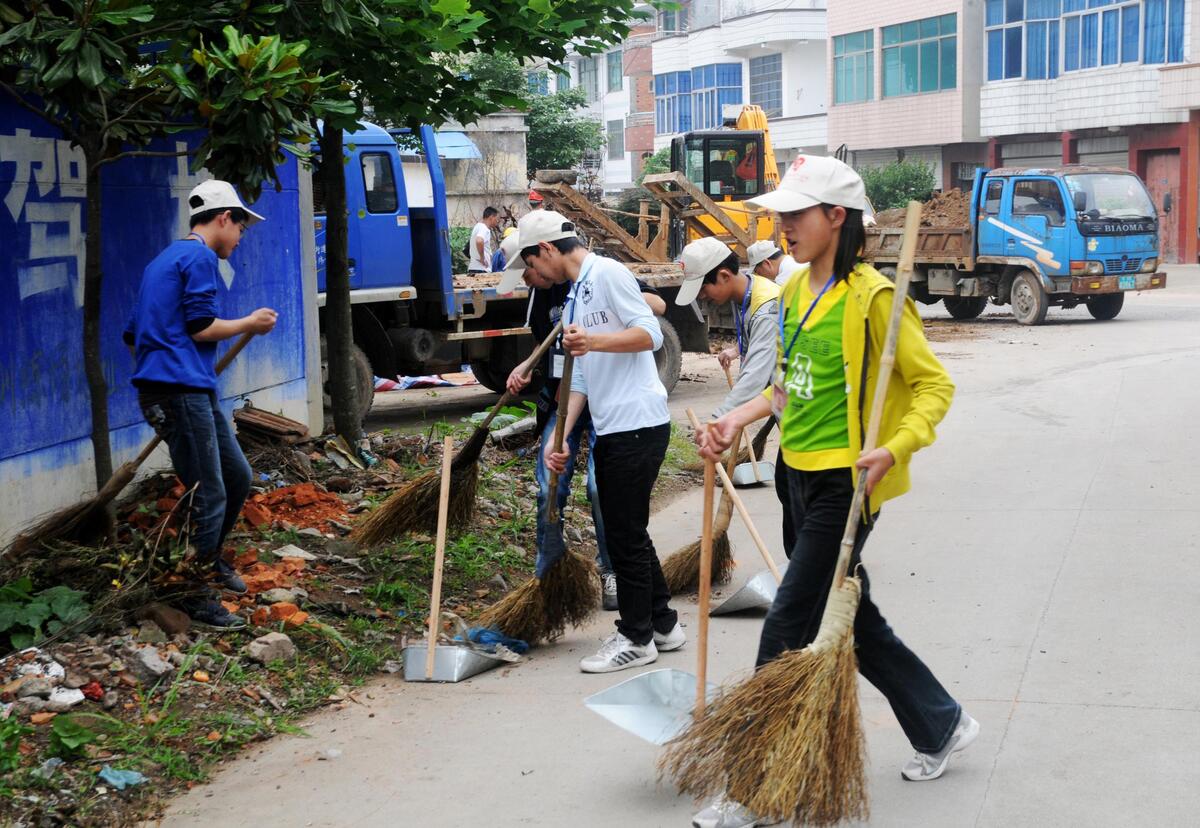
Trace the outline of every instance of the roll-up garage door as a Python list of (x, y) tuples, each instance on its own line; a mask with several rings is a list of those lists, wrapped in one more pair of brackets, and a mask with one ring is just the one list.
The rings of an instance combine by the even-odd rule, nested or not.
[(1091, 166), (1108, 166), (1129, 169), (1129, 140), (1127, 136), (1104, 136), (1106, 137), (1078, 139), (1077, 146), (1079, 163)]
[(1001, 155), (1004, 167), (1033, 168), (1052, 168), (1062, 166), (1062, 155), (1061, 144), (1057, 141), (1039, 141), (1037, 142), (1018, 142), (1001, 146)]

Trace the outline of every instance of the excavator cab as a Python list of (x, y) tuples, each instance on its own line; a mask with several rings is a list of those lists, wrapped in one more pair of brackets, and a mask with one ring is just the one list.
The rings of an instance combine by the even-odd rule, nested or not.
[(689, 181), (715, 202), (742, 201), (765, 193), (764, 156), (764, 133), (760, 130), (707, 130), (687, 133), (672, 140), (671, 169), (683, 173)]

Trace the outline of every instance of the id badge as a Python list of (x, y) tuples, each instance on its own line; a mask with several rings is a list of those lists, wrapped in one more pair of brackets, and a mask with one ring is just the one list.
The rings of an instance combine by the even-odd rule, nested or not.
[(550, 369), (551, 377), (555, 379), (562, 379), (565, 366), (565, 351), (561, 349), (556, 349), (551, 352), (551, 360)]
[(777, 420), (781, 421), (787, 401), (787, 391), (784, 384), (785, 380), (784, 369), (780, 368), (776, 370), (772, 385), (771, 408), (773, 414)]

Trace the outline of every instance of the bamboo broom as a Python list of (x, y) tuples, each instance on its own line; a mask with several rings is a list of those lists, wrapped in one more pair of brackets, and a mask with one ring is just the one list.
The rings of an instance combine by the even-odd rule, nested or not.
[[(861, 590), (860, 580), (847, 574), (866, 500), (866, 470), (860, 471), (821, 625), (813, 642), (801, 650), (787, 652), (723, 694), (704, 715), (671, 743), (660, 762), (660, 770), (676, 779), (681, 789), (700, 797), (724, 793), (765, 820), (791, 820), (801, 824), (828, 825), (851, 819), (866, 820), (869, 808), (864, 773), (865, 742), (861, 728), (853, 628)], [(890, 319), (874, 393), (864, 452), (875, 449), (911, 273), (920, 216), (920, 203), (909, 203)]]
[[(57, 542), (72, 542), (82, 545), (92, 545), (107, 534), (112, 524), (108, 506), (133, 480), (139, 468), (160, 445), (163, 439), (156, 435), (133, 460), (122, 464), (92, 498), (62, 509), (44, 518), (14, 539), (9, 550), (12, 556), (19, 557), (48, 543)], [(254, 333), (244, 333), (222, 356), (215, 365), (215, 374), (221, 374), (254, 337)]]
[[(496, 628), (507, 635), (533, 644), (557, 639), (569, 625), (578, 626), (591, 616), (599, 599), (599, 584), (593, 562), (576, 552), (567, 549), (562, 558), (552, 563), (541, 577), (533, 577), (515, 589), (483, 613), (479, 620), (480, 626)], [(573, 371), (573, 357), (568, 353), (565, 358), (562, 378), (559, 388), (557, 419), (554, 435), (555, 453), (562, 451), (570, 394), (570, 384)], [(546, 531), (561, 532), (557, 508), (559, 476), (551, 470), (548, 488)]]
[[(402, 534), (414, 531), (436, 531), (440, 476), (438, 470), (431, 470), (406, 483), (356, 525), (349, 538), (360, 545), (371, 546), (392, 540)], [(461, 526), (469, 520), (474, 510), (478, 483), (478, 461), (486, 442), (490, 424), (501, 408), (510, 403), (516, 395), (506, 391), (453, 458), (449, 512), (450, 526)], [(535, 365), (552, 346), (561, 331), (561, 322), (533, 353), (530, 365)]]

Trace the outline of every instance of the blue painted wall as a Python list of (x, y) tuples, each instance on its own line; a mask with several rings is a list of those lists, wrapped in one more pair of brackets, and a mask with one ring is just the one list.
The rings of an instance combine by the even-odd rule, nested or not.
[[(88, 393), (82, 365), (82, 273), (86, 214), (82, 157), (48, 125), (0, 97), (0, 498), (22, 479), (55, 471), (74, 472), (91, 461)], [(239, 397), (253, 394), (256, 404), (304, 419), (306, 384), (298, 170), (294, 160), (281, 168), (282, 192), (267, 188), (253, 208), (268, 220), (251, 229), (222, 271), (227, 288), (222, 291), (222, 315), (236, 318), (264, 305), (280, 313), (274, 333), (254, 341), (222, 378), (221, 395), (229, 409)], [(145, 265), (165, 245), (187, 233), (186, 197), (191, 188), (211, 175), (189, 172), (186, 159), (140, 158), (121, 161), (104, 169), (104, 224), (103, 355), (110, 391), (110, 415), (117, 463), (126, 458), (151, 436), (140, 415), (129, 379), (134, 365), (120, 337)], [(183, 139), (164, 141), (153, 149), (175, 150)]]

